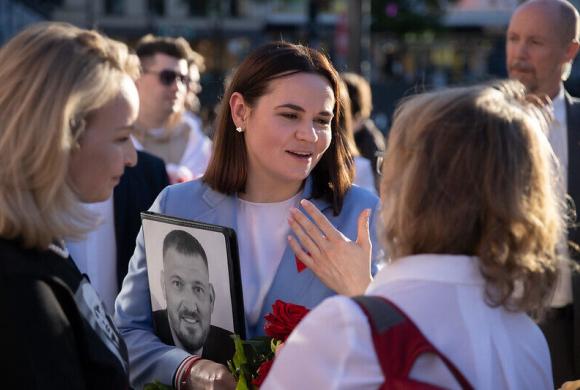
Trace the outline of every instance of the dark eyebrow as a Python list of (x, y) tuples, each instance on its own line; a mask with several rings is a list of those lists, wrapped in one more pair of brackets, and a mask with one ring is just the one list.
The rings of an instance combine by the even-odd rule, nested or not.
[[(306, 111), (301, 107), (297, 105), (291, 103), (287, 103), (275, 107), (275, 109), (282, 108), (287, 108), (292, 109), (296, 111), (302, 112)], [(320, 115), (328, 117), (333, 117), (334, 115), (333, 113), (326, 111), (322, 111), (317, 115)]]
[(297, 105), (290, 103), (286, 103), (278, 106), (274, 108), (276, 109), (281, 108), (287, 108), (302, 112), (305, 112), (305, 110), (301, 107)]

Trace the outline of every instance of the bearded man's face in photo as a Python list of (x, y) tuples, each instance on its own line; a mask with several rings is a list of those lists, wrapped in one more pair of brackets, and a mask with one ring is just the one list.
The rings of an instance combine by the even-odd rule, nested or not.
[(205, 342), (209, 333), (215, 297), (213, 286), (209, 282), (209, 275), (208, 268), (201, 256), (197, 254), (184, 254), (179, 252), (174, 248), (169, 248), (164, 255), (164, 287), (167, 304), (167, 311), (169, 322), (174, 333), (186, 350), (191, 353), (199, 350)]

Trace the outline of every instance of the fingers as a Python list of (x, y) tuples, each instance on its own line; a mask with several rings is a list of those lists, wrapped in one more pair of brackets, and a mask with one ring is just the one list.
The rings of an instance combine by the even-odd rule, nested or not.
[(213, 388), (217, 390), (234, 390), (236, 387), (236, 382), (234, 378), (230, 372), (226, 369), (214, 383)]
[[(341, 235), (328, 220), (316, 206), (306, 199), (301, 199), (300, 203), (308, 214), (313, 220), (325, 236), (330, 240), (332, 240), (340, 237)], [(311, 224), (313, 224), (306, 217), (305, 219)]]
[(326, 244), (328, 240), (326, 235), (300, 211), (296, 209), (291, 209), (288, 221), (292, 229), (304, 247), (313, 254), (313, 251), (318, 251)]
[[(317, 258), (321, 253), (320, 244), (316, 244), (311, 238), (308, 233), (305, 232), (302, 227), (291, 215), (288, 220), (291, 228), (294, 232), (298, 241), (293, 236), (288, 236), (288, 242), (291, 248), (294, 252), (299, 260), (303, 262), (308, 268), (313, 268), (314, 264), (314, 260), (312, 255)], [(318, 237), (322, 236), (322, 232), (318, 232)], [(298, 210), (297, 213), (301, 214)], [(303, 218), (306, 218), (302, 215)]]
[(369, 221), (371, 213), (370, 209), (363, 210), (358, 217), (356, 242), (351, 240), (336, 229), (326, 217), (310, 202), (302, 199), (301, 203), (304, 208), (304, 212), (294, 208), (289, 211), (288, 222), (296, 236), (288, 236), (288, 243), (298, 259), (305, 265), (330, 289), (344, 295), (359, 295), (363, 293), (372, 279), (371, 274), (371, 252), (372, 248)]
[(362, 249), (367, 250), (371, 245), (370, 234), (369, 223), (371, 211), (370, 209), (364, 209), (360, 214), (358, 218), (358, 230), (356, 242)]
[(575, 390), (580, 389), (580, 380), (575, 380), (577, 381), (569, 381), (564, 383), (560, 388), (560, 390)]
[(526, 100), (531, 103), (538, 107), (548, 106), (551, 105), (552, 101), (549, 96), (548, 96), (544, 94), (536, 95), (538, 94), (527, 94), (525, 97)]
[(293, 237), (289, 236), (288, 237), (288, 242), (291, 248), (294, 252), (297, 258), (309, 268), (313, 269), (315, 265), (313, 259), (308, 253), (304, 251), (302, 247)]
[(232, 375), (226, 367), (222, 365), (206, 359), (200, 359), (192, 366), (186, 383), (181, 386), (182, 389), (190, 390), (197, 389), (235, 389), (236, 383)]
[[(313, 219), (311, 220), (299, 210), (294, 208), (290, 210), (290, 214), (288, 220), (289, 224), (299, 241), (307, 252), (313, 255), (313, 259), (322, 252), (327, 252), (329, 244), (334, 245), (338, 242), (349, 241), (341, 232), (337, 230), (323, 214), (312, 203), (304, 198), (301, 202), (306, 212)], [(356, 243), (366, 251), (371, 248), (370, 233), (369, 229), (370, 209), (364, 209), (358, 217), (358, 231)]]

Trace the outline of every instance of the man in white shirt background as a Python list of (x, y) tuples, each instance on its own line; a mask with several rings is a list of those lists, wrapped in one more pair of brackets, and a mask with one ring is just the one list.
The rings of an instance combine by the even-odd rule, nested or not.
[[(522, 4), (514, 11), (507, 31), (506, 44), (507, 67), (510, 78), (517, 79), (525, 85), (529, 91), (540, 96), (547, 96), (552, 100), (554, 119), (550, 127), (548, 137), (559, 163), (562, 199), (568, 194), (568, 203), (573, 203), (577, 208), (580, 204), (580, 100), (570, 96), (564, 88), (563, 83), (569, 75), (572, 63), (578, 51), (579, 45), (579, 18), (577, 10), (567, 0), (532, 0)], [(555, 387), (559, 387), (563, 382), (580, 378), (580, 275), (572, 273), (569, 265), (563, 261), (560, 267), (560, 275), (556, 291), (551, 304), (552, 309), (541, 326), (550, 347)], [(566, 245), (566, 239), (563, 238), (561, 254), (565, 257), (572, 257), (577, 262), (580, 258), (580, 253), (571, 246)], [(580, 231), (574, 226), (569, 226), (567, 241), (577, 245), (580, 241)]]
[(142, 75), (136, 82), (141, 104), (135, 127), (136, 131), (137, 148), (147, 151), (163, 159), (166, 164), (171, 183), (182, 182), (198, 178), (204, 173), (211, 155), (212, 141), (203, 133), (200, 119), (186, 110), (186, 103), (192, 100), (190, 95), (200, 92), (199, 76), (203, 66), (203, 57), (192, 50), (188, 42), (184, 38), (161, 37), (147, 35), (138, 42), (135, 49), (142, 65)]

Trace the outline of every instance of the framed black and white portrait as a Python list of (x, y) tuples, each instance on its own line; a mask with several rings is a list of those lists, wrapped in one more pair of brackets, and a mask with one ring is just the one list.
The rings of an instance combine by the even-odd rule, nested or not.
[(243, 338), (245, 334), (244, 312), (236, 237), (233, 229), (226, 227), (144, 212), (142, 219), (151, 301), (155, 330), (160, 339), (167, 344), (177, 346), (192, 354), (224, 364), (233, 356), (234, 346), (231, 334), (236, 333)]

